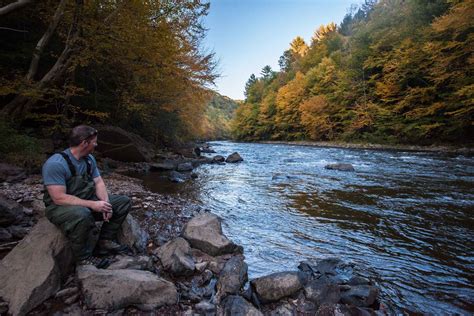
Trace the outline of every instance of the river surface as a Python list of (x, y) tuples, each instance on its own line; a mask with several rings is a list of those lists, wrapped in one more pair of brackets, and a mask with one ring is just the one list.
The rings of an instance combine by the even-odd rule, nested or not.
[[(258, 144), (223, 142), (212, 142), (216, 154), (226, 156), (237, 150), (244, 159), (240, 164), (204, 165), (194, 170), (199, 178), (182, 184), (169, 183), (153, 173), (143, 177), (146, 186), (156, 192), (180, 195), (206, 207), (224, 219), (223, 228), (228, 237), (244, 247), (246, 260), (249, 267), (249, 279), (284, 270), (296, 270), (300, 261), (336, 256), (367, 268), (380, 287), (382, 299), (394, 310), (401, 313), (460, 314), (474, 314), (474, 158), (461, 155), (436, 153), (306, 147), (276, 144)], [(324, 169), (325, 164), (338, 162), (351, 163), (356, 172), (344, 172)]]

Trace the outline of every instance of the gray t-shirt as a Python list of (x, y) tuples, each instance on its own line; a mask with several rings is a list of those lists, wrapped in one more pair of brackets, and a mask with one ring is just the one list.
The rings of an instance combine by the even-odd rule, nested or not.
[[(72, 175), (69, 168), (66, 160), (59, 154), (54, 154), (45, 162), (42, 168), (42, 172), (43, 180), (44, 185), (62, 185), (66, 186), (66, 182)], [(71, 153), (70, 148), (62, 151), (67, 154), (70, 158), (76, 170), (77, 175), (83, 174), (87, 172), (87, 162), (83, 159), (77, 160)], [(99, 177), (100, 175), (95, 158), (91, 155), (87, 156), (90, 158), (92, 170), (92, 177), (95, 178)]]

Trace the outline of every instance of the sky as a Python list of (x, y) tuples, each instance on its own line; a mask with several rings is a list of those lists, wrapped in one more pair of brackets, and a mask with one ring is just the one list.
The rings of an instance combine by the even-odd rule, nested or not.
[(237, 100), (243, 100), (245, 84), (252, 73), (258, 77), (264, 65), (270, 65), (274, 71), (279, 71), (278, 59), (289, 46), (291, 41), (297, 36), (302, 36), (308, 45), (314, 32), (320, 25), (334, 22), (339, 25), (352, 4), (360, 4), (362, 0), (210, 0), (210, 10), (208, 16), (204, 18), (203, 23), (208, 32), (203, 44), (204, 49), (214, 52), (218, 61), (218, 71), (222, 76), (216, 80), (216, 90), (221, 94)]

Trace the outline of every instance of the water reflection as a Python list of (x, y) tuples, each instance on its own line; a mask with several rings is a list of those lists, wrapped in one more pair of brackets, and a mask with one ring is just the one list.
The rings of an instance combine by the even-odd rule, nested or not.
[[(299, 261), (335, 255), (368, 267), (381, 286), (383, 298), (402, 311), (442, 314), (460, 313), (467, 314), (474, 312), (474, 244), (474, 161), (471, 157), (425, 153), (360, 150), (220, 142), (212, 144), (219, 155), (227, 155), (237, 150), (245, 160), (239, 164), (228, 164), (221, 166), (202, 166), (197, 169), (198, 179), (181, 184), (171, 183), (155, 174), (145, 177), (145, 184), (156, 191), (184, 196), (204, 205), (225, 219), (224, 231), (231, 239), (244, 246), (251, 278), (286, 269), (295, 269)], [(354, 164), (356, 172), (347, 173), (324, 169), (325, 164), (339, 162)]]

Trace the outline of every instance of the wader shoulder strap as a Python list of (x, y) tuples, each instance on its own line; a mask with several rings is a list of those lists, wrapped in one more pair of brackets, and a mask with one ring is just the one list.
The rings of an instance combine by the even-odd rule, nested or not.
[(84, 157), (85, 160), (87, 165), (87, 175), (93, 176), (92, 175), (92, 162), (89, 156)]
[(76, 170), (70, 158), (67, 154), (63, 152), (59, 152), (58, 154), (60, 154), (66, 161), (70, 170), (72, 176), (75, 176), (76, 174)]

